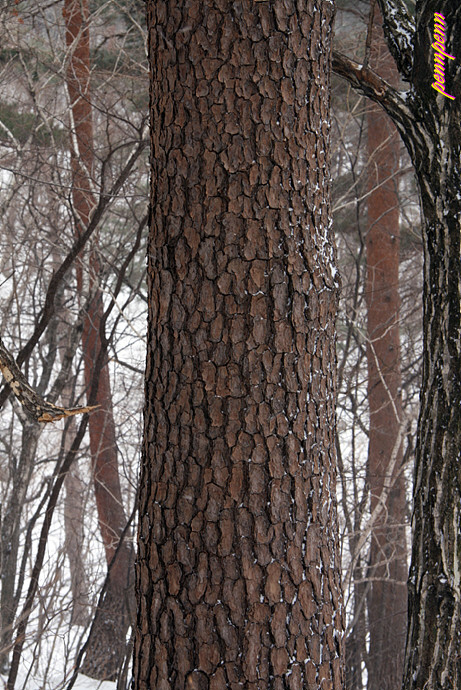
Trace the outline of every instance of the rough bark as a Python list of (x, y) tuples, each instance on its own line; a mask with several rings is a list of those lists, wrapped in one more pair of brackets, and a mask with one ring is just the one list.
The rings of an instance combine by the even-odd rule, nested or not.
[[(400, 26), (411, 27), (413, 51), (403, 56), (409, 65), (404, 75), (411, 83), (405, 98), (377, 75), (341, 55), (335, 55), (334, 65), (338, 72), (366, 94), (381, 104), (393, 118), (412, 158), (420, 189), (424, 222), (423, 234), (424, 254), (423, 328), (424, 348), (420, 414), (418, 422), (412, 526), (413, 539), (409, 583), (409, 617), (403, 690), (450, 690), (461, 687), (461, 659), (459, 652), (461, 642), (460, 525), (461, 475), (461, 331), (460, 296), (461, 175), (459, 162), (461, 153), (460, 111), (461, 93), (461, 63), (458, 49), (461, 41), (461, 17), (458, 7), (449, 0), (425, 0), (417, 3), (414, 23), (401, 2), (378, 1), (384, 15), (388, 41), (399, 64), (399, 42), (396, 38)], [(447, 41), (444, 50), (457, 58), (446, 65), (445, 88), (456, 100), (449, 99), (432, 88), (434, 67), (433, 33), (435, 12), (445, 17)]]
[(335, 314), (338, 294), (329, 208), (329, 87), (332, 2), (310, 1), (306, 3), (149, 0), (148, 5), (149, 54), (151, 69), (152, 157), (151, 222), (148, 251), (149, 326), (146, 378), (145, 437), (141, 472), (137, 572), (138, 617), (135, 628), (134, 683), (135, 690), (254, 688), (342, 688), (342, 616), (335, 500)]
[[(406, 542), (404, 529), (406, 509), (404, 477), (402, 471), (402, 448), (400, 428), (402, 424), (399, 317), (399, 251), (400, 245), (398, 183), (400, 144), (397, 132), (391, 120), (378, 105), (370, 103), (367, 110), (367, 142), (369, 166), (368, 183), (368, 227), (366, 239), (367, 277), (366, 282), (369, 433), (367, 476), (372, 514), (378, 504), (387, 483), (393, 484), (382, 511), (373, 528), (370, 545), (368, 576), (370, 580), (367, 599), (369, 642), (369, 653), (367, 659), (368, 689), (397, 690), (401, 687), (406, 628), (407, 588)], [(382, 35), (380, 11), (376, 7), (372, 21), (370, 64), (390, 83), (396, 85), (398, 81), (398, 72)]]
[[(66, 25), (66, 41), (69, 51), (69, 58), (66, 78), (71, 106), (71, 158), (73, 177), (73, 205), (76, 216), (76, 230), (81, 235), (88, 226), (96, 204), (93, 174), (94, 155), (92, 113), (90, 97), (90, 62), (87, 0), (66, 0), (64, 14)], [(89, 423), (90, 447), (95, 494), (100, 528), (108, 565), (113, 561), (126, 520), (122, 500), (117, 458), (115, 427), (108, 367), (106, 363), (98, 373), (99, 381), (95, 402), (101, 406), (91, 417)], [(130, 548), (123, 546), (118, 552), (110, 572), (110, 582), (103, 605), (96, 613), (97, 623), (93, 628), (94, 638), (90, 644), (81, 671), (97, 679), (114, 679), (125, 654), (127, 629), (130, 623), (129, 608), (127, 604), (131, 584), (132, 556)], [(77, 286), (80, 294), (92, 296), (83, 325), (82, 344), (86, 387), (89, 391), (95, 374), (94, 367), (101, 344), (100, 328), (103, 315), (102, 294), (98, 286), (99, 266), (93, 243), (86, 258), (86, 271), (82, 263), (77, 265)]]
[(426, 146), (418, 151), (415, 161), (424, 215), (424, 247), (425, 255), (423, 309), (424, 347), (422, 384), (415, 471), (412, 556), (409, 580), (409, 622), (404, 683), (406, 690), (450, 690), (461, 687), (461, 561), (461, 391), (460, 255), (461, 215), (461, 181), (460, 158), (461, 152), (459, 68), (461, 31), (461, 17), (457, 8), (447, 1), (422, 3), (418, 21), (430, 28), (432, 37), (434, 12), (444, 14), (450, 37), (446, 51), (457, 55), (457, 65), (447, 69), (447, 87), (458, 99), (452, 102), (432, 89), (433, 53), (421, 27), (416, 36), (414, 77), (415, 105), (424, 110)]

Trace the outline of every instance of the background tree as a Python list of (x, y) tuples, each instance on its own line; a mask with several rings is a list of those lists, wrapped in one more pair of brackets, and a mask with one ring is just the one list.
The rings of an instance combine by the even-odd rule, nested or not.
[(252, 3), (173, 2), (148, 2), (149, 53), (151, 66), (152, 158), (152, 217), (148, 253), (149, 330), (146, 381), (146, 427), (140, 485), (139, 551), (137, 570), (138, 612), (135, 640), (134, 686), (138, 689), (156, 688), (208, 687), (342, 687), (341, 654), (342, 617), (335, 509), (334, 363), (334, 320), (338, 291), (329, 216), (329, 81), (332, 2)]
[[(142, 378), (142, 316), (146, 301), (143, 286), (142, 233), (146, 220), (147, 167), (144, 123), (147, 103), (147, 73), (144, 63), (144, 33), (138, 23), (143, 11), (136, 2), (93, 3), (88, 21), (93, 38), (91, 78), (94, 92), (92, 191), (96, 204), (89, 226), (77, 242), (75, 233), (78, 217), (72, 191), (70, 144), (77, 137), (71, 135), (65, 66), (71, 63), (71, 50), (66, 48), (63, 3), (22, 2), (20, 6), (1, 5), (2, 45), (0, 55), (0, 203), (2, 208), (0, 309), (2, 316), (2, 336), (30, 381), (49, 401), (59, 403), (59, 396), (66, 396), (66, 405), (76, 405), (85, 398), (83, 354), (79, 344), (88, 307), (90, 272), (87, 261), (80, 262), (85, 289), (79, 304), (75, 291), (76, 257), (94, 232), (98, 232), (97, 257), (101, 271), (97, 277), (103, 310), (100, 334), (114, 388), (113, 403), (121, 482), (121, 500), (129, 514), (133, 505), (137, 473), (136, 450), (139, 442), (140, 390)], [(64, 504), (57, 500), (39, 575), (39, 580), (23, 640), (18, 639), (17, 631), (30, 582), (29, 575), (38, 556), (38, 536), (43, 526), (43, 514), (58, 471), (75, 436), (60, 423), (43, 433), (40, 426), (31, 422), (1, 388), (1, 500), (3, 504), (2, 551), (3, 558), (1, 612), (11, 618), (2, 628), (2, 671), (11, 665), (11, 644), (21, 654), (10, 684), (25, 687), (29, 676), (42, 684), (60, 684), (65, 673), (75, 665), (75, 656), (88, 630), (76, 626), (64, 529)], [(74, 542), (73, 564), (82, 563), (90, 604), (95, 607), (107, 570), (91, 492), (87, 441), (83, 440), (78, 456), (81, 485), (78, 506), (71, 506), (68, 495), (66, 509), (82, 508), (86, 523), (78, 529), (79, 542)], [(141, 96), (144, 79), (146, 96)]]
[[(124, 509), (119, 475), (114, 414), (108, 362), (106, 360), (98, 372), (98, 385), (94, 400), (100, 407), (90, 417), (89, 430), (93, 480), (99, 523), (109, 569), (109, 580), (104, 599), (97, 613), (82, 670), (85, 674), (100, 679), (114, 680), (126, 652), (126, 635), (133, 615), (132, 594), (133, 578), (133, 560), (131, 546), (127, 543), (119, 544), (127, 519)], [(97, 205), (94, 187), (95, 154), (90, 81), (89, 9), (87, 0), (65, 0), (64, 11), (66, 30), (66, 44), (69, 52), (66, 79), (71, 108), (70, 145), (71, 150), (73, 209), (75, 216), (75, 233), (80, 237), (87, 228)], [(80, 255), (76, 267), (77, 286), (81, 297), (89, 302), (83, 322), (82, 343), (86, 387), (89, 392), (96, 373), (95, 368), (105, 335), (103, 294), (99, 286), (101, 267), (97, 255), (97, 240), (92, 239), (87, 256)], [(87, 287), (83, 284), (87, 274)], [(83, 267), (84, 261), (87, 265), (85, 273)]]
[(379, 5), (384, 18), (384, 30), (401, 77), (410, 84), (404, 96), (366, 66), (362, 66), (342, 55), (335, 55), (335, 69), (368, 96), (381, 104), (392, 117), (408, 149), (419, 183), (424, 221), (423, 233), (425, 258), (424, 281), (424, 351), (420, 414), (418, 424), (412, 529), (413, 541), (409, 583), (409, 623), (404, 682), (405, 690), (453, 688), (461, 684), (461, 667), (457, 650), (460, 636), (460, 599), (458, 558), (460, 480), (459, 473), (460, 423), (460, 353), (459, 349), (460, 303), (459, 150), (459, 63), (447, 63), (445, 88), (456, 100), (449, 99), (432, 88), (434, 60), (432, 44), (435, 12), (444, 16), (446, 25), (446, 52), (454, 56), (461, 29), (459, 14), (451, 2), (417, 2), (414, 20), (403, 3), (380, 0)]
[[(399, 324), (400, 310), (399, 281), (400, 247), (398, 176), (400, 165), (400, 145), (394, 125), (378, 105), (370, 104), (367, 116), (367, 141), (369, 166), (372, 172), (368, 179), (369, 194), (367, 204), (368, 229), (366, 239), (367, 278), (366, 285), (367, 319), (367, 348), (369, 427), (367, 478), (370, 494), (370, 511), (372, 515), (382, 499), (383, 491), (389, 489), (385, 503), (371, 533), (369, 570), (370, 586), (368, 597), (368, 627), (370, 635), (368, 673), (368, 687), (384, 690), (400, 690), (403, 666), (406, 627), (407, 579), (405, 524), (406, 507), (405, 484), (402, 470), (404, 425), (401, 397), (402, 385)], [(370, 47), (369, 64), (380, 72), (389, 83), (398, 85), (398, 73), (383, 37), (381, 28), (382, 20), (378, 8), (371, 2), (368, 40)]]
[[(335, 228), (339, 247), (338, 260), (343, 285), (339, 316), (338, 416), (339, 420), (340, 519), (343, 536), (342, 546), (347, 623), (346, 654), (348, 689), (374, 688), (379, 673), (379, 685), (402, 682), (398, 667), (398, 654), (403, 655), (405, 631), (404, 609), (407, 572), (402, 562), (409, 542), (409, 515), (404, 495), (396, 502), (394, 488), (397, 480), (410, 489), (415, 427), (417, 421), (422, 339), (421, 318), (422, 251), (418, 203), (412, 169), (403, 146), (393, 139), (393, 151), (386, 157), (386, 145), (390, 140), (385, 115), (377, 119), (371, 101), (353, 92), (343, 80), (335, 78), (333, 94), (333, 192)], [(366, 2), (359, 4), (342, 3), (336, 18), (336, 47), (355, 56), (358, 63), (377, 59), (369, 53), (379, 46), (377, 28), (370, 26), (370, 4)], [(381, 339), (373, 341), (373, 353), (367, 333), (368, 307), (372, 303), (374, 328), (381, 326)], [(371, 238), (374, 246), (374, 280), (367, 285), (366, 274), (367, 243)], [(369, 400), (370, 375), (366, 357), (367, 351), (374, 370), (376, 393), (386, 395), (380, 399)], [(380, 405), (391, 400), (390, 389), (399, 394), (392, 402), (387, 427), (382, 424), (386, 411)], [(395, 369), (384, 366), (386, 361), (402, 368), (402, 381), (397, 385)], [(386, 466), (392, 463), (394, 476), (377, 467), (376, 458)], [(400, 356), (394, 359), (397, 348), (399, 328), (403, 336)], [(374, 123), (374, 145), (367, 151), (367, 141)], [(394, 453), (396, 441), (400, 443), (404, 441), (405, 454)], [(400, 641), (396, 622), (391, 611), (401, 616)], [(369, 401), (380, 411), (369, 418)], [(376, 460), (370, 477), (370, 450)], [(402, 590), (400, 602), (393, 595), (393, 588)], [(398, 425), (394, 411), (401, 407)], [(386, 392), (381, 384), (386, 376), (388, 387)], [(382, 605), (387, 590), (389, 594), (387, 606)], [(400, 319), (395, 303), (401, 301)], [(386, 264), (393, 272), (380, 270)], [(386, 353), (387, 345), (393, 346), (392, 352)], [(389, 649), (395, 648), (389, 663)], [(397, 238), (400, 230), (402, 237), (400, 246)], [(369, 435), (372, 422), (376, 430)]]

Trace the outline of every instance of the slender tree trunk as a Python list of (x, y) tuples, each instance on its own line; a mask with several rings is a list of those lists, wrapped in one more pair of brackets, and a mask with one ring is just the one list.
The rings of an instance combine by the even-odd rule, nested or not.
[[(83, 526), (84, 522), (83, 497), (84, 486), (77, 467), (73, 466), (66, 477), (65, 484), (66, 491), (64, 515), (65, 519), (66, 551), (69, 559), (72, 595), (72, 624), (84, 626), (88, 623), (89, 615), (88, 580), (85, 570), (82, 549), (84, 537)], [(70, 427), (69, 431), (75, 436), (76, 426), (74, 422)], [(66, 452), (70, 449), (70, 444), (67, 445)]]
[(135, 690), (271, 688), (342, 688), (342, 616), (335, 500), (335, 315), (338, 295), (329, 209), (329, 87), (332, 2), (213, 2), (209, 0), (148, 1), (152, 128), (152, 217), (148, 253), (149, 322), (146, 379), (145, 438), (141, 473), (137, 576), (138, 618), (135, 628), (134, 681)]
[(10, 464), (10, 480), (12, 485), (7, 502), (3, 509), (3, 518), (1, 528), (1, 559), (2, 563), (1, 578), (0, 613), (2, 622), (0, 646), (0, 672), (7, 673), (9, 665), (9, 657), (13, 640), (13, 635), (18, 603), (15, 599), (16, 590), (19, 574), (18, 560), (21, 532), (21, 524), (27, 492), (33, 470), (33, 463), (41, 429), (38, 423), (25, 420), (23, 424), (21, 443), (21, 451), (16, 465)]
[[(72, 624), (84, 626), (88, 625), (90, 606), (88, 581), (83, 554), (85, 514), (84, 494), (85, 490), (80, 474), (78, 463), (76, 460), (65, 477), (65, 500), (64, 511), (65, 545), (67, 556), (69, 560), (71, 588), (72, 592), (72, 614), (71, 618)], [(65, 454), (69, 452), (72, 441), (77, 431), (75, 420), (71, 419), (67, 428), (64, 450)], [(69, 383), (64, 387), (61, 397), (63, 407), (71, 407), (73, 403)]]
[[(90, 95), (90, 62), (87, 0), (65, 0), (66, 41), (69, 51), (67, 82), (71, 105), (72, 135), (73, 204), (77, 219), (77, 230), (80, 234), (87, 226), (96, 202), (93, 184), (93, 170), (94, 156), (92, 114)], [(89, 423), (90, 446), (95, 494), (101, 532), (108, 565), (114, 557), (126, 519), (122, 501), (117, 459), (116, 440), (108, 366), (104, 365), (99, 373), (99, 383), (95, 402), (102, 408), (92, 414)], [(102, 609), (97, 611), (97, 624), (82, 667), (83, 673), (101, 679), (114, 679), (125, 654), (127, 629), (130, 623), (128, 602), (131, 583), (132, 553), (128, 546), (122, 546), (111, 568), (110, 582)], [(95, 374), (94, 366), (100, 346), (100, 326), (103, 313), (102, 294), (98, 286), (99, 266), (93, 244), (89, 254), (86, 274), (81, 263), (77, 268), (77, 283), (79, 292), (84, 295), (87, 290), (92, 297), (84, 322), (82, 340), (86, 386), (89, 392)], [(85, 275), (89, 275), (88, 284), (84, 284)]]
[[(90, 608), (88, 579), (85, 571), (83, 552), (85, 512), (84, 497), (85, 489), (81, 478), (77, 459), (75, 460), (64, 481), (65, 489), (64, 520), (66, 553), (69, 561), (70, 579), (72, 594), (72, 611), (71, 620), (74, 625), (87, 626)], [(71, 320), (67, 309), (64, 305), (64, 286), (57, 290), (55, 301), (56, 339), (57, 355), (61, 365), (65, 366), (67, 346), (74, 340), (76, 334), (72, 334), (69, 340), (69, 324)], [(61, 391), (61, 402), (64, 407), (72, 407), (74, 402), (72, 393), (73, 385), (72, 377), (68, 377)], [(64, 454), (68, 453), (73, 439), (77, 432), (76, 420), (72, 417), (68, 422), (66, 436), (64, 440)], [(59, 266), (59, 255), (56, 250), (53, 252), (54, 270)], [(60, 246), (57, 238), (56, 247)]]
[(366, 641), (368, 629), (367, 630), (366, 613), (367, 583), (362, 580), (363, 576), (363, 568), (360, 563), (360, 558), (358, 560), (353, 579), (353, 607), (352, 612), (353, 620), (353, 624), (345, 642), (346, 678), (345, 686), (347, 690), (363, 690), (364, 684), (362, 665), (367, 662), (367, 648)]
[[(406, 508), (404, 477), (401, 471), (402, 451), (400, 428), (402, 424), (399, 319), (399, 252), (400, 244), (397, 175), (399, 170), (400, 144), (397, 132), (390, 118), (377, 104), (369, 103), (367, 112), (369, 173), (368, 178), (368, 230), (366, 240), (367, 269), (366, 296), (368, 323), (367, 361), (368, 370), (369, 438), (367, 476), (371, 499), (371, 513), (375, 510), (387, 482), (393, 483), (383, 510), (373, 529), (371, 536), (368, 576), (371, 580), (368, 596), (368, 622), (370, 638), (367, 668), (369, 690), (398, 690), (401, 685), (406, 630), (407, 574), (405, 532), (404, 528)], [(383, 36), (381, 14), (375, 6), (372, 33), (370, 63), (389, 83), (398, 83), (398, 73)], [(389, 467), (392, 462), (395, 466), (389, 477)]]

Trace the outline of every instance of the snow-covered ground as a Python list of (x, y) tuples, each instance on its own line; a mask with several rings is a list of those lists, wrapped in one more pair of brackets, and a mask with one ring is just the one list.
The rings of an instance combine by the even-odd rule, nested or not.
[[(27, 678), (27, 671), (19, 675), (16, 684), (16, 690), (65, 690), (69, 680), (65, 681), (61, 678), (50, 676), (45, 683), (40, 679), (35, 679), (31, 677)], [(73, 690), (115, 690), (116, 684), (112, 682), (104, 681), (98, 681), (79, 674), (77, 680), (73, 686)], [(2, 689), (6, 687), (6, 677), (0, 676), (2, 683)]]

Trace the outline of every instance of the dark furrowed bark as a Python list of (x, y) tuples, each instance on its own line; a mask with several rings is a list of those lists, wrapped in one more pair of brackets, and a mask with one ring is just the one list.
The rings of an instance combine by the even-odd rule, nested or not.
[[(408, 627), (403, 689), (408, 690), (450, 690), (461, 687), (461, 659), (459, 653), (461, 641), (460, 511), (461, 491), (460, 451), (461, 445), (461, 385), (460, 252), (461, 176), (459, 163), (461, 151), (460, 110), (461, 95), (460, 84), (461, 64), (457, 51), (461, 38), (461, 18), (458, 7), (449, 0), (427, 0), (417, 3), (414, 24), (401, 0), (378, 0), (385, 22), (389, 45), (397, 59), (405, 59), (405, 48), (399, 48), (399, 31), (402, 26), (412, 27), (414, 52), (410, 73), (400, 73), (410, 79), (410, 88), (404, 98), (376, 75), (340, 55), (335, 55), (335, 69), (369, 97), (380, 103), (393, 118), (412, 159), (420, 190), (424, 220), (423, 235), (425, 259), (423, 306), (423, 330), (424, 348), (420, 414), (418, 423), (412, 527), (413, 540), (409, 582)], [(434, 79), (434, 51), (432, 47), (435, 12), (443, 16), (446, 28), (446, 53), (458, 57), (446, 64), (445, 89), (455, 100), (438, 93), (432, 86)], [(400, 14), (404, 19), (403, 24), (395, 21)]]
[(338, 292), (330, 227), (328, 135), (329, 127), (329, 84), (332, 2), (310, 2), (296, 7), (277, 0), (273, 3), (148, 2), (149, 49), (152, 74), (152, 216), (148, 252), (149, 327), (146, 378), (145, 438), (141, 474), (137, 572), (138, 614), (135, 638), (134, 686), (137, 690), (177, 688), (342, 688), (341, 648), (342, 618), (335, 502), (335, 380), (334, 321)]

